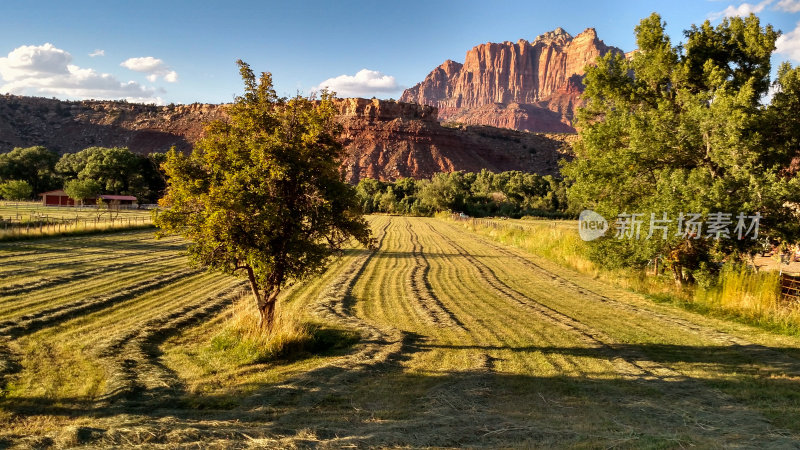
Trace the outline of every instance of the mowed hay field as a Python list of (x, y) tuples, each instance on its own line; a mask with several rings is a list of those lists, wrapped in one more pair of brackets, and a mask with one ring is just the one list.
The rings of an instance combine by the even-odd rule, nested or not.
[(349, 249), (322, 275), (287, 290), (281, 303), (282, 313), (309, 322), (322, 345), (319, 350), (282, 358), (244, 362), (219, 342), (234, 316), (251, 307), (243, 280), (191, 270), (179, 239), (152, 240), (152, 230), (0, 244), (0, 369), (3, 391), (0, 401), (0, 446), (136, 446), (161, 447), (343, 446), (684, 447), (795, 447), (800, 445), (800, 339), (686, 312), (602, 283), (440, 219), (371, 216), (379, 250)]

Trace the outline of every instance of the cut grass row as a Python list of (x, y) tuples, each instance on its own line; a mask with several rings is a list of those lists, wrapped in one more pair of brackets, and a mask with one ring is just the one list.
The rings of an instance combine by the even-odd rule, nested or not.
[(255, 313), (248, 297), (230, 307), (237, 281), (217, 275), (196, 274), (110, 304), (86, 315), (50, 324), (8, 342), (20, 365), (4, 401), (6, 437), (31, 426), (58, 439), (58, 428), (66, 424), (102, 429), (95, 445), (245, 445), (280, 446), (324, 444), (334, 446), (634, 446), (638, 447), (796, 445), (800, 427), (793, 419), (800, 413), (800, 358), (797, 339), (663, 305), (442, 220), (375, 216), (370, 219), (381, 243), (378, 252), (350, 248), (324, 275), (289, 289), (281, 299), (282, 313), (312, 323), (333, 340), (351, 340), (354, 332), (362, 338), (352, 347), (287, 359), (262, 360), (242, 357), (248, 348), (213, 344), (239, 327), (242, 311)]
[(721, 272), (716, 283), (709, 287), (693, 286), (677, 287), (668, 273), (653, 276), (640, 270), (626, 269), (611, 270), (600, 267), (589, 259), (587, 244), (578, 237), (576, 221), (469, 219), (458, 223), (470, 230), (504, 243), (544, 257), (560, 265), (571, 268), (604, 281), (651, 297), (655, 301), (671, 303), (692, 311), (734, 320), (787, 334), (800, 336), (800, 305), (780, 301), (779, 272), (765, 271), (756, 272), (744, 266), (726, 265)]

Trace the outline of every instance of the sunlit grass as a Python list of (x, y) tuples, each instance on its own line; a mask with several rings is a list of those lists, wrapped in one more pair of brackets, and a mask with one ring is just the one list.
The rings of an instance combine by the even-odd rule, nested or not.
[[(787, 440), (798, 434), (795, 363), (779, 356), (799, 352), (798, 339), (674, 307), (604, 282), (613, 277), (633, 288), (658, 290), (659, 278), (597, 270), (592, 276), (494, 241), (452, 223), (431, 218), (370, 217), (383, 239), (374, 253), (357, 246), (347, 249), (325, 272), (286, 289), (279, 298), (277, 323), (270, 333), (260, 328), (258, 311), (242, 280), (199, 271), (128, 297), (122, 297), (90, 313), (68, 317), (10, 340), (10, 354), (19, 359), (20, 368), (7, 379), (12, 392), (0, 401), (0, 446), (22, 443), (29, 446), (66, 446), (197, 445), (228, 447), (240, 444), (285, 447), (309, 445), (347, 446), (354, 442), (362, 446), (613, 447), (731, 446), (768, 437), (775, 425)], [(12, 319), (24, 313), (37, 316), (98, 293), (128, 288), (186, 269), (182, 241), (152, 240), (146, 231), (110, 235), (2, 243), (7, 259), (0, 262), (0, 273), (11, 277), (0, 305)], [(540, 241), (493, 228), (494, 238), (549, 253), (582, 268), (580, 245), (562, 224), (544, 220)], [(729, 295), (757, 290), (746, 275), (726, 288)], [(210, 303), (221, 306), (192, 320), (183, 320)], [(106, 408), (108, 395), (121, 390), (126, 394)], [(69, 280), (69, 273), (86, 274), (81, 280)]]
[(147, 228), (152, 227), (151, 211), (132, 209), (106, 209), (94, 207), (62, 207), (44, 206), (40, 203), (32, 202), (0, 202), (0, 241), (33, 239), (47, 237), (100, 233), (125, 229)]
[(313, 346), (314, 335), (311, 325), (303, 321), (297, 312), (290, 309), (280, 309), (276, 316), (275, 321), (271, 329), (266, 329), (260, 325), (260, 318), (253, 299), (248, 295), (244, 295), (232, 308), (230, 316), (220, 330), (210, 341), (207, 351), (217, 353), (222, 357), (230, 359), (233, 364), (244, 365), (268, 361), (280, 357), (286, 357), (310, 350)]
[(648, 295), (658, 300), (676, 303), (693, 310), (732, 318), (789, 334), (800, 334), (800, 307), (780, 300), (780, 275), (776, 272), (757, 272), (743, 265), (728, 265), (721, 272), (715, 285), (706, 289), (697, 285), (678, 287), (669, 274), (653, 275), (642, 270), (630, 269), (611, 270), (600, 267), (588, 258), (588, 244), (580, 239), (573, 221), (534, 220), (484, 221), (470, 221), (459, 222), (462, 226), (498, 241), (540, 256), (561, 265), (635, 292)]

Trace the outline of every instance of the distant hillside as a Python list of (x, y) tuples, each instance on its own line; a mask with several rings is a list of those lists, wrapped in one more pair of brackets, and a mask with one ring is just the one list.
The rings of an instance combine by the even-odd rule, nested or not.
[[(574, 136), (537, 134), (480, 126), (445, 127), (438, 123), (436, 108), (406, 103), (352, 98), (337, 100), (343, 127), (342, 139), (347, 149), (347, 156), (341, 163), (349, 182), (356, 182), (365, 176), (385, 180), (403, 177), (426, 178), (440, 171), (520, 170), (545, 174), (557, 174), (557, 161), (567, 153), (568, 143)], [(158, 106), (106, 101), (90, 101), (68, 102), (51, 99), (0, 95), (0, 152), (19, 147), (41, 145), (60, 153), (75, 152), (91, 146), (125, 146), (138, 153), (163, 152), (174, 146), (186, 152), (202, 135), (204, 122), (225, 118), (224, 105), (201, 104)]]

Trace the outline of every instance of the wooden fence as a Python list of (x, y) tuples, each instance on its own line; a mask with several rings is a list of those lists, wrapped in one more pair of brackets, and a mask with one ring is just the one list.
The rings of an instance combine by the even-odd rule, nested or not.
[(800, 275), (795, 275), (783, 273), (781, 276), (781, 297), (783, 300), (795, 302), (800, 302)]
[(102, 229), (127, 228), (152, 224), (152, 219), (148, 217), (127, 217), (93, 218), (82, 217), (71, 218), (39, 216), (32, 216), (29, 220), (13, 219), (14, 218), (0, 220), (0, 237), (14, 237), (55, 234), (67, 232), (96, 230)]

